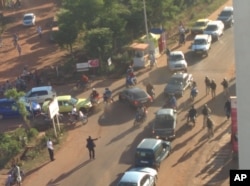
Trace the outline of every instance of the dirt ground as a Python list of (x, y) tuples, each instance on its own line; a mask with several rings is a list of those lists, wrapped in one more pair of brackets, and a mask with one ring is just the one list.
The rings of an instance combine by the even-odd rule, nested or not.
[[(66, 54), (66, 51), (60, 50), (56, 45), (49, 43), (49, 31), (50, 29), (48, 25), (54, 16), (57, 9), (59, 0), (40, 1), (28, 0), (23, 0), (21, 8), (14, 10), (9, 10), (4, 12), (5, 17), (11, 22), (5, 31), (2, 35), (3, 45), (0, 49), (0, 85), (7, 80), (13, 80), (22, 73), (24, 67), (28, 68), (29, 71), (33, 71), (36, 69), (41, 69), (48, 66), (51, 66), (59, 60), (60, 58)], [(28, 13), (30, 12), (35, 13), (37, 17), (36, 26), (27, 28), (22, 26), (22, 17), (24, 13)], [(19, 37), (19, 42), (22, 51), (20, 57), (17, 50), (14, 46), (12, 42), (14, 32), (17, 33)], [(42, 38), (39, 38), (36, 29), (39, 24), (42, 28)], [(63, 151), (63, 154), (58, 153), (57, 156), (63, 156), (67, 157), (70, 156), (71, 151)], [(0, 186), (2, 181), (6, 178), (6, 175), (0, 175)], [(227, 5), (232, 5), (232, 0), (229, 0)], [(69, 135), (74, 137), (74, 130)], [(213, 14), (218, 16), (218, 12)], [(43, 175), (45, 180), (47, 175)], [(66, 141), (66, 142), (70, 143), (70, 141)], [(68, 146), (66, 143), (64, 146)], [(75, 164), (74, 162), (70, 163)], [(74, 159), (70, 160), (74, 161)]]

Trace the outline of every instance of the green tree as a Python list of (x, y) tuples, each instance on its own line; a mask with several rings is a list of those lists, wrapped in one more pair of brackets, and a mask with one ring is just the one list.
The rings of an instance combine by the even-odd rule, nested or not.
[(77, 23), (75, 19), (74, 18), (74, 14), (68, 10), (62, 8), (58, 14), (59, 30), (54, 34), (55, 40), (58, 44), (62, 47), (66, 46), (69, 50), (71, 54), (73, 51), (73, 45), (77, 38), (79, 32), (79, 28), (77, 27)]
[(106, 61), (110, 56), (112, 52), (112, 31), (108, 28), (95, 28), (97, 29), (92, 29), (86, 32), (84, 39), (85, 43), (85, 48), (92, 59), (98, 57), (100, 61), (101, 62), (101, 67), (106, 67), (105, 63), (102, 63), (102, 62), (106, 62)]
[(21, 97), (22, 97), (26, 94), (23, 92), (19, 92), (14, 88), (12, 89), (6, 90), (4, 94), (7, 98), (12, 99), (16, 102), (16, 108), (12, 108), (15, 109), (17, 109), (21, 115), (24, 121), (24, 126), (27, 130), (28, 129), (30, 128), (30, 124), (28, 119), (29, 113), (27, 109), (26, 108), (24, 101), (22, 101)]

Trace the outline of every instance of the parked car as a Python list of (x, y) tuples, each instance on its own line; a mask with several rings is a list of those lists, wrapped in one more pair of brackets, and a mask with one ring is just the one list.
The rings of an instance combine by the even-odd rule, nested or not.
[(200, 55), (206, 54), (204, 55), (208, 56), (208, 53), (211, 47), (212, 39), (211, 35), (203, 34), (199, 34), (201, 35), (196, 35), (192, 44), (191, 49), (193, 53), (198, 54), (202, 54)]
[(159, 169), (161, 162), (170, 154), (171, 150), (171, 142), (159, 139), (149, 138), (144, 138), (139, 144), (136, 149), (135, 158), (135, 166), (138, 167), (151, 167), (157, 170), (158, 169)]
[(137, 87), (130, 87), (132, 88), (127, 88), (121, 92), (119, 94), (119, 101), (126, 102), (130, 105), (136, 107), (140, 106), (141, 105), (145, 105), (147, 106), (153, 101), (151, 96), (145, 91), (144, 90)]
[(171, 71), (185, 71), (186, 73), (187, 69), (187, 63), (185, 59), (185, 57), (182, 51), (174, 51), (170, 52), (170, 53), (168, 57), (168, 67), (170, 70)]
[(213, 40), (218, 40), (220, 36), (222, 36), (224, 32), (224, 25), (222, 21), (218, 20), (214, 21), (210, 21), (207, 26), (205, 30), (204, 29), (204, 34), (206, 34), (211, 35)]
[[(59, 108), (59, 112), (62, 113), (66, 113), (71, 112), (74, 105), (76, 106), (77, 110), (81, 110), (84, 113), (88, 113), (88, 112), (92, 107), (91, 101), (89, 99), (81, 98), (77, 98), (73, 97), (70, 95), (61, 95), (63, 96), (58, 96), (56, 97), (58, 102)], [(42, 110), (45, 112), (49, 111), (48, 110), (49, 102), (51, 101), (45, 101), (42, 106)]]
[(165, 95), (170, 96), (168, 95), (183, 96), (184, 92), (187, 88), (191, 87), (191, 86), (193, 82), (193, 78), (192, 74), (185, 73), (181, 72), (177, 72), (172, 75), (168, 81), (168, 82), (164, 90)]
[(20, 117), (20, 114), (17, 108), (16, 102), (13, 100), (5, 98), (1, 98), (3, 99), (0, 99), (0, 120), (2, 119), (11, 118)]
[(226, 6), (220, 13), (217, 19), (218, 20), (222, 21), (224, 23), (225, 27), (230, 27), (232, 26), (234, 22), (233, 13), (233, 7), (229, 6)]
[(23, 20), (23, 25), (26, 26), (34, 26), (36, 21), (36, 17), (34, 13), (26, 13), (25, 15), (24, 13)]
[(24, 98), (26, 102), (31, 102), (33, 101), (38, 103), (41, 104), (46, 101), (51, 100), (56, 96), (56, 93), (54, 89), (50, 86), (43, 86), (39, 87), (35, 87), (30, 90), (25, 96)]
[(152, 133), (155, 138), (165, 139), (174, 139), (175, 137), (175, 133), (177, 122), (177, 111), (171, 108), (166, 108), (158, 110), (155, 114), (155, 119), (153, 123)]
[(191, 29), (191, 34), (193, 35), (198, 34), (202, 34), (206, 28), (208, 23), (212, 20), (206, 19), (198, 19), (194, 24)]
[(120, 180), (117, 185), (118, 186), (154, 186), (156, 185), (157, 177), (157, 171), (151, 168), (147, 167), (136, 167), (138, 168), (133, 168), (125, 172)]

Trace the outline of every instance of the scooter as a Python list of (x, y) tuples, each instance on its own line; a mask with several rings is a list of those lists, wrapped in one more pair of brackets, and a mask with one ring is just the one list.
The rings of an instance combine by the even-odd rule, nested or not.
[(144, 108), (144, 113), (143, 114), (141, 113), (136, 113), (135, 119), (134, 122), (134, 126), (135, 126), (142, 123), (146, 120), (146, 117), (148, 112), (146, 108)]

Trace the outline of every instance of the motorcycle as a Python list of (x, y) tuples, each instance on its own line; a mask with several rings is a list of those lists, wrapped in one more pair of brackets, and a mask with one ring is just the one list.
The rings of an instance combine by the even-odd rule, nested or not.
[(151, 96), (151, 97), (154, 101), (155, 96), (155, 92), (153, 88), (149, 91), (146, 92)]
[(87, 114), (83, 114), (80, 110), (79, 113), (77, 115), (71, 114), (73, 113), (68, 113), (69, 117), (69, 120), (71, 124), (73, 124), (79, 122), (80, 122), (84, 125), (88, 123), (88, 118)]
[(146, 108), (144, 108), (144, 112), (142, 113), (136, 113), (136, 114), (134, 122), (134, 126), (135, 126), (142, 123), (146, 120), (146, 117), (148, 112)]
[(127, 77), (126, 80), (126, 87), (135, 86), (137, 84), (137, 80), (135, 76), (131, 77)]
[(15, 186), (13, 185), (21, 186), (23, 178), (24, 178), (24, 174), (22, 170), (20, 170), (20, 175), (18, 176), (16, 175), (13, 169), (9, 172), (9, 173), (5, 183), (5, 186)]

